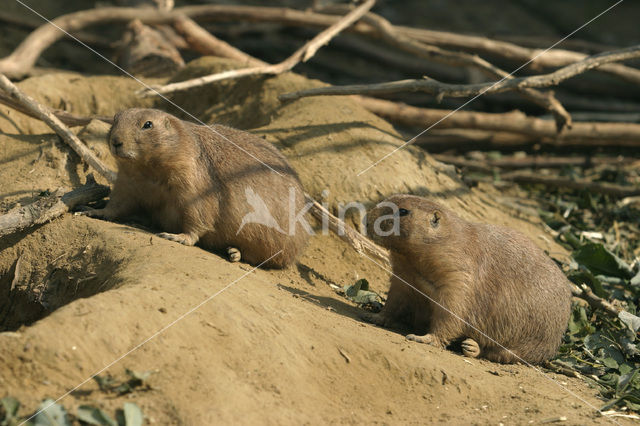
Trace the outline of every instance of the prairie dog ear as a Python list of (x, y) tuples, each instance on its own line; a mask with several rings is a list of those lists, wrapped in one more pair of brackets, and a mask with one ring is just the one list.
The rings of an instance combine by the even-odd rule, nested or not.
[(166, 129), (170, 129), (172, 126), (171, 121), (169, 117), (164, 117), (164, 126)]
[(439, 227), (442, 218), (442, 214), (440, 211), (436, 210), (430, 214), (430, 224), (432, 228), (436, 228)]

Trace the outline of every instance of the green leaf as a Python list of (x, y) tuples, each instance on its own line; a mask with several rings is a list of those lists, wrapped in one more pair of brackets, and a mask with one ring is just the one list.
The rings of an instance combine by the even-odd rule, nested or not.
[(365, 279), (360, 279), (352, 285), (345, 286), (344, 290), (346, 297), (356, 303), (361, 304), (372, 304), (381, 303), (381, 299), (379, 295), (375, 292), (369, 291), (369, 282)]
[(569, 280), (578, 285), (585, 283), (591, 288), (596, 295), (602, 298), (608, 299), (610, 296), (608, 292), (604, 288), (599, 280), (587, 269), (583, 266), (579, 266), (579, 270), (570, 272), (568, 276)]
[(107, 414), (99, 408), (87, 405), (83, 405), (78, 407), (77, 416), (78, 419), (84, 422), (92, 425), (107, 426), (117, 426), (117, 422), (113, 419)]
[(127, 402), (124, 405), (124, 414), (125, 426), (142, 426), (144, 417), (142, 412), (138, 406), (135, 403)]
[(634, 365), (628, 362), (624, 362), (626, 363), (621, 364), (619, 370), (620, 374), (623, 375), (627, 374), (633, 371), (634, 369)]
[(365, 279), (358, 279), (354, 284), (345, 286), (344, 291), (346, 296), (351, 298), (357, 296), (357, 293), (362, 290), (366, 292), (369, 288), (369, 284), (367, 280)]
[(640, 329), (640, 317), (634, 315), (628, 312), (623, 310), (618, 313), (619, 319), (626, 325), (635, 333)]
[(633, 286), (640, 286), (640, 272), (639, 272), (630, 280), (630, 284)]
[(616, 393), (619, 395), (623, 394), (627, 389), (631, 383), (635, 381), (638, 376), (640, 369), (636, 369), (628, 373), (620, 376), (616, 388)]
[(607, 358), (605, 358), (602, 360), (604, 365), (608, 368), (614, 369), (618, 369), (619, 367), (619, 365), (617, 361), (616, 361), (611, 357)]
[(112, 377), (108, 375), (104, 377), (103, 377), (96, 375), (97, 376), (93, 376), (93, 378), (97, 383), (101, 391), (106, 391), (110, 390), (114, 385), (115, 387), (115, 379)]
[(599, 333), (595, 333), (584, 338), (584, 346), (590, 351), (608, 368), (617, 369), (620, 364), (624, 363), (625, 359), (623, 355), (617, 347), (613, 343), (606, 339)]
[(582, 243), (581, 243), (579, 238), (574, 235), (571, 231), (567, 231), (563, 233), (563, 235), (568, 244), (570, 244), (573, 249), (576, 249), (580, 247)]
[(579, 263), (587, 267), (592, 273), (619, 277), (628, 279), (633, 276), (633, 272), (629, 265), (606, 248), (603, 244), (599, 243), (588, 242), (584, 244), (573, 253), (573, 258)]
[(35, 426), (72, 426), (67, 417), (67, 414), (64, 408), (51, 399), (44, 400), (38, 408), (38, 412), (33, 420)]
[(15, 398), (8, 396), (0, 399), (0, 404), (2, 407), (5, 416), (3, 420), (7, 423), (11, 419), (16, 417), (19, 409), (20, 405), (19, 401)]
[(623, 338), (619, 339), (621, 346), (623, 350), (627, 356), (632, 357), (636, 355), (640, 354), (640, 350), (638, 348), (636, 344), (635, 344), (629, 339), (625, 337), (621, 337)]
[(586, 336), (592, 334), (595, 330), (588, 320), (585, 309), (583, 306), (576, 305), (573, 310), (571, 316), (569, 320), (568, 327), (569, 335), (574, 338)]
[(611, 408), (616, 405), (621, 401), (622, 401), (622, 398), (615, 398), (610, 400), (602, 406), (599, 410), (599, 411), (604, 412), (602, 411), (607, 411)]

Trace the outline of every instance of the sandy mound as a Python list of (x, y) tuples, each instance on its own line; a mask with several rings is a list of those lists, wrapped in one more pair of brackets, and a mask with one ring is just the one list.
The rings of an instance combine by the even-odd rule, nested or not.
[[(11, 330), (0, 334), (0, 396), (11, 394), (26, 404), (25, 413), (46, 397), (58, 397), (164, 328), (168, 328), (107, 371), (120, 376), (124, 368), (154, 372), (148, 382), (152, 389), (125, 397), (106, 396), (92, 380), (61, 401), (72, 413), (79, 404), (91, 403), (111, 410), (130, 399), (158, 424), (269, 423), (285, 424), (320, 423), (524, 423), (566, 415), (572, 424), (599, 423), (590, 406), (563, 390), (564, 385), (589, 403), (599, 407), (594, 392), (579, 381), (520, 366), (503, 366), (408, 342), (401, 334), (364, 324), (358, 318), (359, 309), (334, 292), (329, 284), (341, 286), (365, 276), (379, 292), (386, 289), (387, 273), (331, 236), (315, 236), (297, 266), (285, 271), (258, 271), (250, 274), (247, 265), (230, 264), (213, 253), (159, 239), (147, 231), (130, 226), (68, 215), (47, 225), (0, 240), (0, 329)], [(403, 142), (391, 126), (345, 98), (317, 98), (280, 106), (275, 97), (280, 93), (317, 84), (294, 74), (277, 77), (241, 80), (174, 98), (177, 103), (206, 122), (222, 122), (255, 131), (281, 146), (312, 194), (328, 188), (332, 205), (347, 201), (375, 201), (391, 192), (429, 193), (465, 215), (520, 228), (545, 248), (557, 251), (557, 246), (547, 245), (535, 220), (511, 217), (484, 192), (468, 190), (453, 173), (414, 148), (404, 150), (359, 179), (355, 173)], [(87, 171), (48, 131), (6, 108), (0, 108), (0, 151), (3, 210), (34, 199), (43, 190), (80, 184)], [(130, 93), (139, 87), (124, 78), (60, 75), (34, 78), (21, 83), (24, 90), (55, 107), (63, 97), (77, 114), (108, 113), (139, 102)], [(228, 62), (206, 58), (190, 65), (179, 78), (232, 66)], [(98, 152), (106, 127), (93, 122), (82, 133)], [(184, 313), (206, 301), (184, 319)]]

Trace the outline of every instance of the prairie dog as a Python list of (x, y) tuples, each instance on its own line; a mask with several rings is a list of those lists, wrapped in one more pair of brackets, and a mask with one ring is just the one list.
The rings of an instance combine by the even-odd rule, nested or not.
[(104, 209), (85, 212), (89, 216), (118, 219), (137, 214), (149, 215), (152, 223), (163, 231), (159, 236), (188, 245), (199, 243), (202, 247), (214, 250), (227, 250), (232, 260), (239, 260), (240, 256), (250, 264), (257, 265), (271, 258), (263, 267), (282, 268), (290, 265), (303, 249), (309, 237), (308, 226), (303, 220), (290, 220), (305, 208), (305, 197), (299, 178), (281, 153), (269, 143), (252, 134), (220, 125), (203, 126), (181, 120), (160, 110), (135, 108), (122, 111), (115, 115), (109, 138), (110, 148), (118, 163), (118, 174), (109, 201)]
[[(366, 218), (368, 234), (377, 242), (390, 250), (393, 275), (387, 301), (380, 313), (366, 315), (365, 320), (384, 326), (400, 322), (408, 323), (417, 334), (408, 334), (407, 339), (442, 347), (461, 339), (464, 355), (475, 357), (480, 356), (493, 361), (508, 363), (522, 361), (539, 363), (554, 356), (566, 329), (570, 312), (571, 293), (568, 281), (556, 264), (525, 235), (505, 227), (466, 221), (447, 208), (421, 197), (397, 194), (370, 210)], [(395, 222), (397, 232), (390, 232)]]

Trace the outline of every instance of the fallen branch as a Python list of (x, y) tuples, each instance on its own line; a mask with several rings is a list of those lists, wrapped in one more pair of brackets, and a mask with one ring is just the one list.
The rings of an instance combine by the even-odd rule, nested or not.
[(104, 177), (111, 183), (115, 181), (116, 174), (112, 171), (99, 159), (95, 155), (75, 134), (70, 131), (68, 127), (64, 124), (47, 108), (32, 98), (24, 94), (4, 75), (0, 73), (0, 89), (4, 90), (12, 99), (13, 101), (17, 102), (30, 111), (49, 126), (88, 164)]
[[(493, 77), (504, 79), (513, 79), (510, 74), (476, 55), (463, 52), (453, 52), (415, 40), (410, 37), (400, 34), (388, 20), (378, 15), (370, 13), (364, 16), (361, 20), (376, 29), (384, 41), (395, 47), (418, 56), (454, 66), (468, 66), (476, 68)], [(555, 117), (558, 133), (566, 127), (571, 127), (571, 116), (551, 92), (544, 93), (534, 89), (522, 88), (515, 88), (523, 97), (551, 112)], [(334, 6), (331, 10), (337, 9), (348, 10), (348, 6)]]
[(106, 186), (97, 184), (90, 174), (85, 185), (65, 194), (60, 188), (53, 194), (45, 196), (26, 206), (16, 207), (5, 214), (0, 216), (0, 237), (14, 233), (32, 226), (45, 223), (71, 210), (76, 206), (99, 200), (107, 196), (111, 190)]
[(525, 184), (538, 184), (558, 188), (565, 188), (577, 190), (586, 190), (619, 198), (640, 195), (640, 188), (600, 182), (593, 182), (585, 180), (574, 180), (566, 178), (552, 177), (528, 174), (517, 172), (499, 175), (501, 180)]
[[(424, 43), (452, 48), (468, 52), (488, 54), (492, 57), (507, 59), (521, 66), (525, 64), (527, 68), (533, 71), (539, 71), (545, 68), (559, 68), (580, 61), (588, 57), (587, 54), (561, 49), (539, 49), (523, 47), (510, 42), (497, 40), (484, 37), (400, 26), (395, 26), (398, 33)], [(619, 64), (608, 64), (601, 67), (599, 71), (614, 75), (631, 83), (640, 84), (640, 70)], [(319, 10), (330, 13), (341, 13), (348, 6), (340, 5), (332, 5)], [(380, 36), (366, 27), (364, 23), (355, 29), (364, 34)], [(370, 12), (364, 18), (370, 17), (375, 19), (380, 17)], [(553, 45), (557, 40), (548, 44)], [(314, 17), (317, 21), (320, 17)]]
[(341, 239), (350, 245), (360, 254), (368, 253), (387, 264), (390, 264), (389, 256), (385, 249), (379, 246), (351, 227), (347, 226), (342, 220), (332, 214), (318, 202), (306, 194), (307, 202), (312, 203), (310, 213), (320, 222)]
[[(543, 49), (556, 43), (558, 40), (557, 36), (505, 35), (499, 35), (495, 35), (497, 41), (502, 41), (515, 44), (526, 48)], [(598, 53), (619, 48), (619, 45), (607, 44), (580, 39), (575, 39), (572, 37), (562, 41), (563, 48), (573, 51)]]
[(185, 40), (190, 48), (204, 55), (211, 55), (233, 59), (253, 66), (267, 66), (268, 64), (245, 53), (239, 50), (227, 43), (215, 37), (187, 16), (180, 16), (172, 23), (175, 29)]
[(619, 165), (631, 163), (632, 159), (621, 157), (591, 157), (587, 156), (569, 157), (551, 157), (529, 156), (522, 158), (504, 158), (484, 161), (470, 160), (455, 156), (438, 154), (432, 154), (433, 157), (439, 161), (459, 167), (490, 173), (496, 168), (508, 169), (527, 168), (557, 168), (573, 166), (586, 168), (593, 167), (597, 165), (608, 164)]
[(119, 43), (120, 45), (116, 56), (118, 65), (130, 73), (146, 77), (157, 77), (170, 76), (185, 66), (184, 60), (172, 42), (166, 38), (163, 32), (143, 24), (139, 19), (130, 22)]
[[(113, 117), (109, 116), (97, 115), (88, 117), (75, 115), (63, 110), (55, 109), (51, 109), (51, 112), (62, 122), (66, 125), (71, 127), (80, 126), (85, 126), (91, 121), (95, 119), (111, 124), (113, 121)], [(10, 96), (0, 93), (0, 103), (20, 112), (33, 118), (40, 119), (39, 115), (19, 102), (13, 100)]]
[(439, 63), (430, 59), (421, 58), (407, 52), (401, 51), (397, 48), (381, 44), (378, 40), (351, 35), (346, 35), (343, 37), (337, 38), (331, 43), (337, 48), (368, 59), (388, 68), (400, 72), (406, 72), (418, 75), (428, 75), (433, 78), (442, 79), (453, 82), (458, 81), (463, 81), (469, 77), (469, 73), (466, 69), (457, 67), (452, 67), (446, 64)]
[(525, 88), (538, 88), (554, 86), (565, 80), (608, 63), (622, 61), (640, 57), (640, 46), (633, 46), (628, 48), (597, 54), (548, 74), (502, 80), (495, 82), (472, 84), (446, 84), (432, 79), (412, 80), (406, 80), (366, 85), (355, 85), (322, 87), (284, 94), (279, 96), (280, 101), (290, 101), (310, 96), (345, 95), (363, 94), (368, 95), (383, 95), (407, 91), (412, 92), (420, 91), (435, 95), (439, 99), (445, 96), (460, 97), (478, 96), (491, 93), (496, 93)]
[(619, 112), (636, 112), (640, 111), (640, 103), (626, 100), (597, 97), (589, 97), (578, 95), (559, 89), (556, 94), (563, 104), (574, 110), (590, 111)]
[(584, 122), (574, 122), (571, 128), (564, 130), (562, 134), (558, 137), (555, 123), (551, 121), (528, 116), (519, 111), (504, 113), (487, 113), (483, 112), (443, 110), (413, 107), (406, 104), (366, 97), (355, 98), (368, 110), (393, 122), (408, 126), (423, 128), (434, 126), (434, 129), (470, 129), (505, 132), (533, 136), (539, 138), (550, 138), (556, 140), (558, 145), (570, 145), (574, 141), (582, 143), (591, 140), (593, 145), (632, 146), (640, 147), (640, 124), (630, 123)]
[[(42, 20), (34, 16), (35, 19), (0, 10), (0, 22), (2, 22), (29, 30), (33, 30), (42, 25)], [(107, 38), (93, 34), (84, 32), (74, 32), (72, 36), (85, 43), (96, 47), (105, 48), (111, 48), (113, 47), (111, 43)], [(74, 40), (70, 37), (67, 37), (71, 40)]]
[[(21, 77), (28, 73), (44, 50), (66, 34), (59, 29), (72, 33), (92, 25), (114, 22), (128, 22), (138, 18), (145, 24), (165, 24), (173, 22), (178, 16), (185, 15), (191, 18), (206, 21), (231, 21), (268, 22), (296, 26), (328, 27), (336, 23), (341, 17), (333, 15), (285, 8), (268, 7), (221, 5), (200, 5), (177, 8), (169, 12), (146, 8), (142, 14), (138, 8), (112, 8), (108, 7), (75, 12), (55, 18), (50, 22), (41, 26), (24, 39), (11, 55), (0, 60), (0, 73), (4, 73), (12, 78)], [(540, 69), (544, 67), (561, 67), (586, 58), (586, 54), (559, 49), (552, 49), (539, 56), (542, 50), (523, 47), (510, 43), (481, 37), (399, 26), (395, 30), (400, 34), (428, 44), (453, 48), (465, 51), (485, 53), (495, 57), (511, 60), (520, 64), (533, 60), (528, 66), (532, 69)], [(610, 73), (636, 84), (640, 84), (640, 70), (617, 64), (608, 64), (599, 68), (599, 71)], [(346, 30), (372, 37), (380, 37), (378, 31), (369, 24), (359, 22)]]
[(140, 93), (144, 96), (150, 96), (170, 93), (204, 85), (217, 81), (238, 78), (253, 75), (277, 75), (288, 71), (301, 62), (305, 62), (312, 57), (324, 45), (343, 30), (355, 22), (370, 9), (375, 4), (375, 0), (366, 0), (365, 2), (347, 14), (331, 26), (320, 33), (279, 64), (254, 67), (228, 71), (170, 84), (163, 86), (142, 90)]
[(466, 152), (472, 150), (521, 150), (530, 148), (537, 143), (541, 142), (540, 138), (514, 133), (489, 131), (469, 129), (432, 129), (416, 139), (414, 144), (421, 147), (429, 152), (436, 152), (451, 151)]

